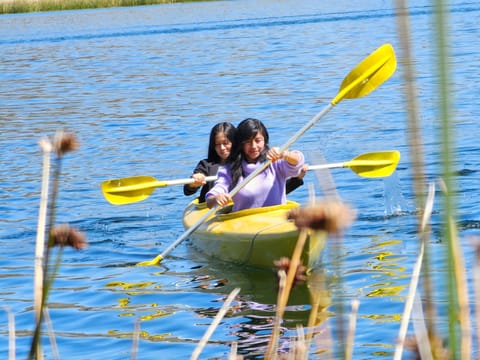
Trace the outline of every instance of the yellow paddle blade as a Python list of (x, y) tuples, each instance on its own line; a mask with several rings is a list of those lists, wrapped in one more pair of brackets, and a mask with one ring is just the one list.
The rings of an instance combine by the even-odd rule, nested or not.
[(357, 174), (364, 177), (376, 178), (381, 177), (388, 177), (394, 172), (400, 159), (400, 152), (396, 150), (391, 150), (389, 151), (384, 151), (367, 153), (360, 155), (349, 161), (344, 163), (344, 167), (348, 167)]
[(158, 264), (163, 260), (163, 256), (160, 254), (152, 260), (144, 261), (140, 262), (135, 265), (139, 266), (153, 266)]
[[(176, 185), (181, 185), (190, 184), (196, 182), (192, 177), (188, 178), (160, 181), (151, 176), (135, 176), (126, 178), (104, 181), (101, 186), (104, 197), (111, 203), (117, 205), (127, 204), (141, 201), (147, 198), (151, 195), (155, 188)], [(217, 179), (216, 175), (204, 177), (206, 182), (211, 182)]]
[(396, 60), (393, 48), (390, 44), (384, 44), (373, 52), (353, 69), (344, 79), (341, 84), (339, 92), (332, 102), (335, 105), (344, 98), (351, 99), (363, 97), (373, 91), (389, 78), (396, 71)]
[(109, 180), (102, 182), (101, 186), (103, 194), (107, 201), (115, 205), (122, 205), (142, 201), (151, 195), (155, 188), (162, 185), (162, 184), (153, 177), (149, 176), (134, 176), (136, 177), (131, 177), (113, 180)]

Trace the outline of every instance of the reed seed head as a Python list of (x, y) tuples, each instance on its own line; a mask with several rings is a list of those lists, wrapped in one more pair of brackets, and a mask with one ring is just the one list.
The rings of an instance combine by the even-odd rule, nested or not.
[(53, 145), (58, 157), (62, 157), (65, 153), (77, 150), (79, 148), (79, 144), (75, 136), (70, 133), (66, 133), (62, 131), (58, 131), (55, 135), (54, 142), (53, 140)]
[(79, 231), (75, 228), (71, 228), (68, 224), (63, 224), (54, 227), (51, 232), (52, 246), (57, 246), (61, 247), (68, 246), (75, 248), (76, 250), (80, 250), (86, 248), (87, 246), (86, 238), (83, 233)]
[(291, 210), (288, 215), (288, 219), (294, 220), (296, 226), (300, 229), (308, 228), (314, 230), (322, 230), (334, 234), (340, 233), (346, 228), (351, 225), (355, 218), (355, 212), (347, 205), (337, 200), (326, 200), (317, 204)]
[[(283, 257), (278, 260), (274, 260), (274, 264), (277, 270), (277, 274), (279, 273), (278, 272), (283, 270), (287, 274), (290, 267), (291, 261), (288, 257)], [(298, 284), (306, 280), (306, 267), (300, 264), (299, 264), (295, 272), (294, 283), (292, 284)]]
[(40, 147), (44, 153), (50, 153), (52, 150), (52, 144), (48, 138), (46, 137), (40, 139), (39, 144)]

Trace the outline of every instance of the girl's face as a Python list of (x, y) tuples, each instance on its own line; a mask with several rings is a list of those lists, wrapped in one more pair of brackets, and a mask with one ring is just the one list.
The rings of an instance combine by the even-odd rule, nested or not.
[(217, 154), (223, 162), (227, 160), (227, 159), (230, 155), (232, 147), (232, 143), (223, 132), (216, 134), (215, 139), (215, 150)]
[(242, 149), (245, 156), (247, 162), (251, 163), (256, 162), (261, 153), (265, 147), (265, 140), (263, 135), (259, 132), (253, 137), (247, 141), (243, 142)]

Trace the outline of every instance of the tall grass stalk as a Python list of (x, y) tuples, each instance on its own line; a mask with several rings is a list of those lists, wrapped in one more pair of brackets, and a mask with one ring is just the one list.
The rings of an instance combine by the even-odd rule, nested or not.
[(303, 359), (308, 360), (308, 350), (306, 338), (305, 334), (305, 330), (302, 325), (297, 325), (297, 334), (296, 338), (291, 341), (294, 345), (294, 351), (290, 352), (288, 359), (295, 360), (301, 360)]
[(279, 270), (277, 274), (279, 279), (278, 281), (278, 285), (277, 304), (273, 327), (270, 337), (265, 356), (265, 360), (275, 359), (278, 349), (278, 342), (280, 329), (280, 325), (282, 320), (282, 314), (284, 310), (280, 308), (281, 300), (285, 297), (286, 289), (286, 283), (287, 275), (285, 270)]
[(235, 340), (231, 345), (231, 349), (229, 355), (228, 360), (237, 360), (238, 343)]
[[(44, 283), (44, 275), (43, 266), (45, 246), (46, 226), (50, 172), (50, 168), (52, 145), (48, 139), (45, 138), (40, 140), (39, 144), (43, 154), (42, 159), (42, 177), (41, 190), (37, 228), (36, 245), (34, 271), (34, 299), (35, 321), (38, 328), (41, 321), (42, 313), (42, 302)], [(37, 353), (40, 353), (40, 348), (37, 348)], [(37, 346), (40, 346), (38, 341)]]
[[(265, 359), (276, 359), (278, 355), (278, 343), (280, 326), (295, 279), (305, 280), (303, 273), (305, 269), (301, 263), (301, 255), (309, 234), (312, 238), (319, 235), (324, 243), (329, 236), (335, 236), (334, 244), (340, 244), (341, 234), (346, 227), (350, 226), (356, 215), (351, 208), (337, 199), (328, 199), (318, 203), (311, 201), (312, 205), (290, 211), (288, 218), (294, 220), (295, 225), (299, 230), (299, 235), (291, 259), (282, 259), (275, 264), (279, 267), (279, 288), (274, 326), (265, 355)], [(314, 269), (308, 276), (313, 282), (309, 288), (312, 308), (308, 322), (309, 331), (307, 336), (303, 336), (303, 340), (295, 346), (289, 355), (297, 359), (302, 359), (308, 357), (309, 347), (314, 326), (318, 324), (318, 315), (319, 309), (324, 310), (328, 305), (326, 301), (321, 302), (322, 296), (326, 294), (321, 285), (316, 283), (318, 279), (322, 278)], [(341, 336), (337, 337), (338, 349), (340, 355), (336, 354), (337, 358), (344, 358), (344, 348), (349, 340)], [(343, 318), (343, 312), (337, 314), (337, 321), (344, 329)], [(334, 264), (339, 262), (340, 257), (335, 257)], [(345, 334), (341, 331), (340, 335)]]
[(480, 332), (477, 327), (480, 326), (480, 239), (476, 238), (475, 237), (473, 245), (475, 249), (475, 259), (473, 271), (473, 279), (475, 312), (475, 319), (477, 326), (476, 337), (476, 341), (477, 349), (480, 349)]
[(209, 339), (227, 312), (231, 304), (240, 291), (240, 288), (235, 288), (229, 295), (222, 306), (209, 327), (200, 341), (190, 358), (192, 360), (198, 359), (203, 349), (207, 343)]
[(301, 255), (308, 236), (308, 231), (304, 228), (300, 233), (293, 253), (288, 271), (286, 275), (285, 284), (280, 292), (280, 296), (278, 298), (275, 325), (271, 335), (265, 359), (272, 359), (276, 353), (277, 344), (279, 333), (280, 324), (283, 317), (288, 300), (298, 268), (301, 264)]
[[(29, 355), (29, 359), (37, 358), (38, 359), (43, 357), (40, 347), (40, 341), (41, 327), (44, 315), (44, 310), (47, 299), (50, 286), (55, 276), (48, 277), (49, 267), (49, 259), (51, 247), (51, 231), (55, 222), (55, 216), (59, 177), (61, 173), (61, 164), (62, 156), (57, 156), (56, 161), (56, 165), (54, 169), (53, 186), (48, 214), (48, 229), (45, 229), (45, 224), (38, 225), (39, 231), (43, 233), (48, 232), (47, 239), (41, 234), (37, 234), (36, 257), (41, 265), (41, 269), (36, 276), (41, 279), (40, 295), (36, 294), (40, 298), (36, 298), (36, 302), (37, 314), (35, 330)], [(49, 158), (53, 145), (46, 140), (41, 144), (44, 154), (44, 163), (43, 176), (43, 180), (48, 182), (50, 170), (50, 161), (45, 159), (48, 154)], [(44, 213), (42, 207), (48, 207), (48, 185), (42, 183), (41, 205), (40, 213)], [(63, 131), (56, 133), (54, 141), (58, 143), (63, 135)], [(47, 186), (46, 190), (47, 194), (47, 199), (43, 198), (44, 194), (43, 186)]]
[[(396, 0), (397, 16), (397, 22), (400, 41), (401, 53), (402, 62), (404, 66), (403, 76), (405, 84), (405, 94), (407, 105), (408, 142), (412, 159), (413, 182), (416, 205), (416, 209), (422, 209), (424, 205), (425, 177), (425, 170), (421, 131), (421, 124), (419, 118), (419, 113), (418, 98), (415, 83), (416, 76), (413, 64), (414, 60), (412, 47), (411, 34), (407, 4), (405, 0)], [(436, 313), (433, 303), (433, 284), (431, 278), (431, 262), (429, 250), (429, 241), (428, 232), (422, 231), (421, 226), (423, 214), (418, 210), (417, 221), (417, 229), (420, 241), (419, 245), (424, 251), (422, 284), (424, 292), (424, 302), (426, 317), (428, 338), (432, 341), (437, 338), (436, 333), (437, 326), (435, 325)]]
[(55, 360), (59, 360), (60, 358), (59, 352), (57, 344), (53, 327), (53, 323), (52, 323), (48, 308), (46, 306), (43, 311), (44, 315), (45, 322), (47, 329), (49, 337), (52, 350), (52, 358)]
[(12, 312), (8, 306), (3, 306), (3, 307), (7, 314), (8, 318), (8, 360), (15, 360), (16, 352), (15, 328), (15, 318)]
[[(336, 304), (336, 311), (334, 332), (336, 332), (336, 337), (337, 341), (334, 342), (336, 354), (336, 358), (343, 359), (346, 357), (345, 349), (354, 344), (348, 344), (347, 333), (344, 320), (346, 311), (342, 298), (342, 296), (335, 296), (335, 298), (340, 299)], [(338, 233), (334, 233), (330, 242), (328, 242), (334, 260), (332, 264), (333, 273), (336, 274), (336, 285), (337, 293), (340, 294), (343, 288), (343, 278), (341, 275), (343, 265), (342, 260), (342, 239)], [(337, 190), (331, 171), (317, 171), (316, 175), (323, 192), (327, 198), (340, 201), (340, 197)], [(320, 159), (322, 164), (327, 162), (322, 153), (317, 153), (316, 157)], [(315, 199), (312, 189), (310, 196), (310, 202), (314, 205)], [(311, 304), (316, 304), (313, 299)]]
[[(454, 282), (456, 285), (456, 291), (458, 302), (457, 306), (458, 308), (458, 318), (460, 329), (460, 358), (463, 360), (467, 360), (471, 359), (472, 349), (472, 337), (469, 304), (468, 289), (467, 280), (465, 275), (466, 271), (465, 265), (464, 256), (457, 234), (452, 234), (452, 250), (451, 248), (454, 271)], [(450, 229), (456, 230), (456, 226), (451, 219)]]
[(335, 306), (336, 310), (334, 331), (338, 340), (335, 343), (336, 358), (341, 359), (346, 359), (346, 348), (348, 348), (347, 341), (346, 312), (346, 307), (342, 296), (341, 295), (344, 288), (344, 279), (342, 273), (343, 263), (342, 261), (343, 257), (341, 244), (342, 244), (340, 237), (331, 242), (330, 247), (334, 261), (332, 265), (334, 273), (336, 274), (336, 283), (335, 290), (336, 294), (333, 295), (336, 300)]
[[(312, 338), (314, 334), (319, 330), (315, 329), (328, 318), (327, 310), (331, 303), (329, 291), (326, 287), (324, 269), (316, 269), (311, 271), (308, 277), (308, 291), (309, 289), (311, 308), (307, 324), (306, 343), (306, 348), (310, 349)], [(325, 348), (332, 348), (331, 344), (325, 344), (321, 345)], [(332, 337), (329, 334), (326, 338), (330, 341)]]
[[(43, 164), (41, 196), (35, 255), (34, 301), (35, 319), (35, 327), (30, 349), (28, 359), (43, 359), (43, 354), (41, 348), (41, 330), (43, 321), (47, 316), (47, 326), (51, 327), (49, 331), (54, 358), (59, 357), (53, 333), (46, 306), (49, 292), (57, 273), (60, 264), (64, 246), (71, 246), (77, 249), (85, 247), (85, 240), (82, 234), (77, 231), (66, 226), (54, 227), (55, 221), (56, 207), (62, 159), (65, 153), (76, 150), (78, 146), (75, 137), (62, 131), (58, 131), (55, 135), (53, 143), (46, 139), (39, 142), (43, 152)], [(52, 193), (48, 195), (48, 186), (50, 175), (50, 154), (54, 149), (56, 153), (56, 160), (54, 169)], [(59, 250), (54, 265), (50, 264), (51, 249), (55, 246), (59, 246)]]
[[(426, 323), (423, 311), (422, 303), (420, 297), (418, 293), (416, 293), (414, 298), (412, 311), (415, 316), (413, 322), (413, 326), (414, 334), (418, 348), (418, 358), (424, 360), (434, 360), (432, 347), (434, 344), (430, 342), (427, 329), (425, 325)], [(434, 359), (442, 359), (442, 357), (438, 356)]]
[[(455, 259), (455, 250), (458, 240), (456, 225), (456, 216), (454, 196), (456, 193), (456, 187), (453, 176), (453, 155), (455, 150), (454, 141), (455, 135), (452, 120), (450, 98), (448, 62), (449, 54), (448, 49), (449, 45), (447, 37), (448, 24), (446, 4), (441, 0), (435, 0), (435, 15), (433, 20), (436, 37), (438, 68), (437, 70), (439, 79), (438, 92), (438, 107), (440, 110), (441, 127), (440, 134), (442, 172), (442, 176), (446, 189), (443, 206), (444, 210), (443, 216), (444, 236), (447, 242), (447, 249), (446, 253), (448, 261), (448, 270), (446, 274), (448, 286), (448, 295), (449, 341), (451, 348), (451, 355), (456, 358), (459, 350), (458, 339), (458, 324), (459, 314), (457, 286)], [(460, 351), (464, 354), (464, 348)]]
[[(453, 269), (453, 283), (455, 286), (455, 293), (457, 301), (458, 320), (460, 328), (460, 353), (461, 359), (467, 360), (471, 358), (472, 342), (471, 325), (470, 321), (467, 280), (465, 274), (466, 271), (465, 266), (463, 251), (462, 251), (455, 225), (452, 219), (448, 219), (451, 223), (449, 228), (452, 232), (451, 237), (451, 261)], [(444, 193), (448, 192), (443, 182), (441, 182), (444, 186)]]
[[(464, 275), (464, 265), (456, 225), (456, 208), (454, 198), (456, 191), (453, 175), (454, 133), (452, 123), (449, 85), (449, 76), (447, 59), (449, 59), (447, 33), (448, 27), (445, 3), (441, 0), (435, 0), (434, 5), (434, 15), (433, 20), (436, 37), (438, 88), (438, 107), (441, 121), (440, 132), (442, 179), (445, 188), (443, 204), (443, 235), (446, 242), (446, 256), (448, 267), (446, 278), (448, 298), (448, 342), (450, 357), (455, 358), (469, 359), (471, 352), (471, 338), (466, 283)], [(424, 175), (423, 154), (420, 130), (420, 123), (418, 119), (418, 108), (415, 84), (412, 49), (406, 2), (402, 0), (397, 0), (397, 15), (401, 46), (403, 53), (405, 88), (405, 93), (408, 106), (409, 142), (412, 156), (415, 199), (419, 210), (423, 201)], [(419, 234), (424, 252), (424, 265), (423, 280), (428, 338), (435, 358), (446, 353), (441, 350), (440, 340), (435, 333), (435, 325), (436, 313), (432, 302), (433, 292), (431, 276), (428, 232), (420, 229)]]
[(132, 360), (137, 360), (138, 353), (138, 349), (140, 337), (140, 320), (141, 319), (137, 318), (134, 324), (134, 329), (132, 342), (131, 359)]
[(357, 316), (359, 305), (359, 301), (357, 300), (353, 300), (351, 306), (350, 320), (346, 342), (345, 359), (347, 360), (351, 360), (353, 357), (353, 348), (356, 325)]
[[(425, 243), (421, 242), (418, 256), (413, 271), (410, 283), (409, 290), (406, 301), (402, 318), (394, 355), (394, 360), (401, 360), (408, 326), (417, 292), (417, 286), (419, 281), (424, 255)], [(421, 229), (422, 233), (428, 231), (431, 216), (433, 209), (435, 190), (435, 186), (433, 183), (429, 186), (429, 190), (421, 225)]]

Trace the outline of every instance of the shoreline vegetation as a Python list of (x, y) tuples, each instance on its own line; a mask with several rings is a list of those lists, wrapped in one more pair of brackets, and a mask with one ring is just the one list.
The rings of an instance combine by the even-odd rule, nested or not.
[(74, 10), (116, 7), (141, 6), (149, 5), (166, 4), (191, 2), (204, 1), (206, 0), (0, 0), (0, 14), (7, 14), (24, 13), (50, 11)]

